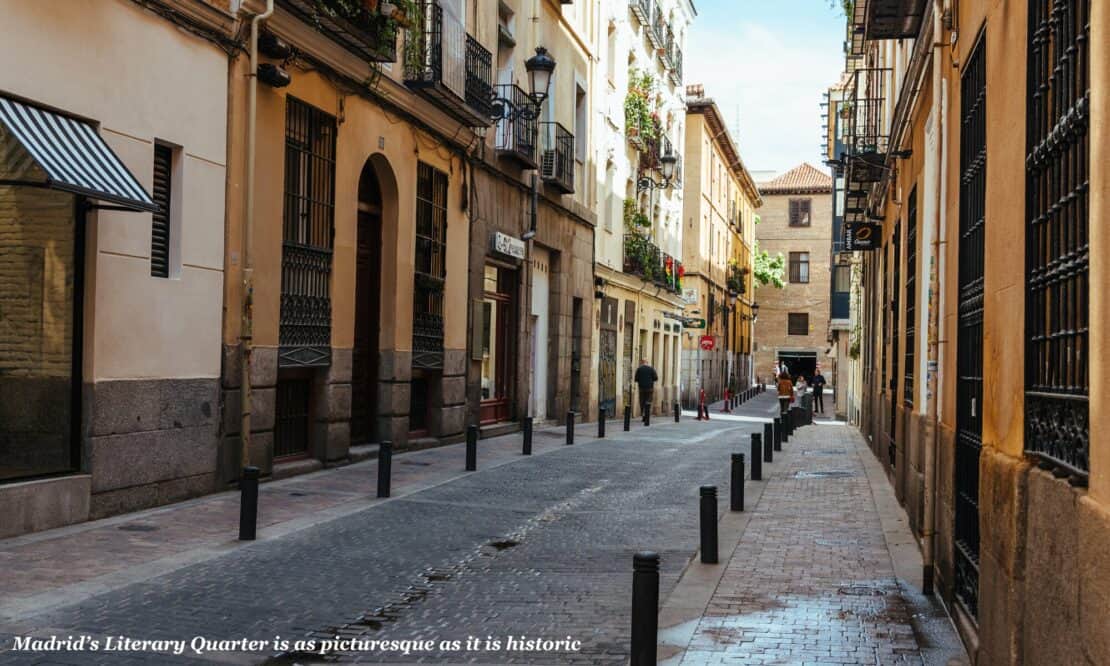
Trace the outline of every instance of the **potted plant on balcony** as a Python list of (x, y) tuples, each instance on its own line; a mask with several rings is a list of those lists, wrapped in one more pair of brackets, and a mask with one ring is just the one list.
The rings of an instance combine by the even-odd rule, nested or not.
[(626, 134), (629, 139), (637, 148), (642, 150), (644, 142), (655, 137), (655, 128), (651, 121), (654, 111), (654, 79), (651, 74), (633, 68), (630, 72), (629, 85), (624, 104)]

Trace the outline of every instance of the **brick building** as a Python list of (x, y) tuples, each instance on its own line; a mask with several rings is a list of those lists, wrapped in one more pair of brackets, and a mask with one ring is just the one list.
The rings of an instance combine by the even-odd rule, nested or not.
[(777, 362), (784, 362), (793, 374), (812, 375), (818, 365), (825, 371), (832, 366), (828, 338), (830, 311), (832, 216), (832, 179), (827, 175), (806, 162), (759, 186), (763, 202), (755, 235), (759, 248), (774, 256), (780, 253), (786, 258), (785, 288), (756, 285), (755, 300), (760, 304), (759, 319), (756, 325), (754, 360), (756, 377), (769, 379)]

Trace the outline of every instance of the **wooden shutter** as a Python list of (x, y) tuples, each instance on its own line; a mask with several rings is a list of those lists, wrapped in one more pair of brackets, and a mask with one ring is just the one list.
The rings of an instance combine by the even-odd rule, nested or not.
[(169, 274), (170, 222), (170, 207), (172, 192), (172, 166), (173, 148), (155, 143), (152, 194), (152, 200), (159, 208), (152, 215), (151, 252), (151, 275), (155, 277), (167, 278)]

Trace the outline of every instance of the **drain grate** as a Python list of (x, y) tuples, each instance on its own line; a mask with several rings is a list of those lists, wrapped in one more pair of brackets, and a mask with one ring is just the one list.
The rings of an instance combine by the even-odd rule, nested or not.
[(867, 586), (847, 586), (838, 589), (838, 594), (849, 596), (884, 596), (885, 592), (879, 588)]
[(128, 524), (122, 525), (117, 528), (122, 531), (137, 532), (152, 532), (160, 529), (158, 526), (149, 524), (136, 523), (132, 524)]
[(806, 450), (801, 453), (804, 455), (843, 455), (847, 453), (847, 451), (843, 449), (830, 449), (826, 450)]
[(407, 460), (404, 460), (400, 462), (401, 465), (420, 466), (429, 466), (433, 463), (428, 462), (424, 462)]
[(840, 470), (831, 470), (829, 471), (802, 471), (795, 473), (794, 478), (799, 479), (816, 479), (839, 478), (845, 478), (857, 476), (855, 472)]

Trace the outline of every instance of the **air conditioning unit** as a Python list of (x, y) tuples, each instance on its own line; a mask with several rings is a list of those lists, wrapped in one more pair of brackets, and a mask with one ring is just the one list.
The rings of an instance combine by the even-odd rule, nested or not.
[(557, 151), (553, 150), (544, 150), (541, 155), (540, 172), (541, 178), (546, 179), (557, 179), (557, 170), (558, 158)]

